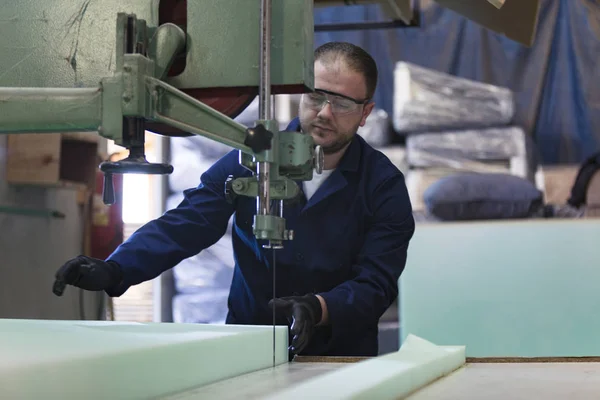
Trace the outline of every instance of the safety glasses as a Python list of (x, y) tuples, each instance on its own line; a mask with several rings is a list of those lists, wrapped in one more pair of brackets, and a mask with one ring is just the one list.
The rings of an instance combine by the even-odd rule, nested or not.
[(306, 106), (315, 111), (321, 111), (326, 104), (330, 104), (332, 113), (336, 115), (344, 115), (352, 113), (358, 110), (362, 106), (368, 103), (371, 99), (357, 100), (341, 94), (320, 89), (316, 89), (315, 91), (308, 93), (304, 93), (302, 96), (302, 101)]

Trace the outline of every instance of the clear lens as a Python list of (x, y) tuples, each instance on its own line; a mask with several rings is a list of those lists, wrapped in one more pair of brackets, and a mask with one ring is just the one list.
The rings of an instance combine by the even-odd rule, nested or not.
[(320, 111), (324, 107), (326, 103), (329, 103), (334, 114), (347, 114), (355, 111), (358, 109), (359, 105), (347, 99), (341, 97), (320, 93), (312, 92), (314, 93), (306, 93), (302, 95), (302, 100), (307, 106), (316, 111)]

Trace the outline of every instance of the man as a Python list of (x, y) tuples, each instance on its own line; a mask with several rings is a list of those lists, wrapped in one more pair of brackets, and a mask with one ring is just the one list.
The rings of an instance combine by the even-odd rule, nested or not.
[[(288, 129), (309, 133), (325, 152), (325, 171), (303, 186), (302, 198), (284, 205), (284, 214), (288, 228), (294, 230), (294, 240), (285, 242), (282, 250), (263, 249), (251, 232), (256, 207), (254, 198), (239, 196), (232, 205), (224, 197), (224, 184), (228, 176), (249, 176), (250, 172), (239, 165), (237, 151), (230, 152), (202, 174), (200, 186), (184, 191), (185, 197), (178, 207), (140, 228), (104, 262), (80, 256), (66, 263), (57, 273), (57, 280), (89, 290), (105, 290), (109, 296), (121, 296), (130, 286), (152, 279), (217, 242), (225, 232), (229, 218), (234, 213), (232, 244), (236, 263), (228, 301), (227, 324), (272, 325), (272, 309), (291, 324), (291, 352), (295, 354), (342, 356), (376, 356), (378, 351), (378, 320), (397, 297), (397, 281), (405, 266), (408, 246), (415, 228), (411, 207), (403, 175), (385, 156), (368, 145), (356, 132), (366, 121), (374, 106), (372, 99), (377, 83), (377, 67), (370, 55), (356, 45), (335, 42), (323, 45), (315, 51), (315, 91), (302, 96), (298, 119), (291, 122)], [(272, 274), (273, 251), (276, 251), (276, 301), (272, 304), (273, 290)]]

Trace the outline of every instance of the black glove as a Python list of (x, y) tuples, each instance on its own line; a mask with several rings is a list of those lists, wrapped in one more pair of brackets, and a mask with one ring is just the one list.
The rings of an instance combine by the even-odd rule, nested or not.
[(66, 262), (55, 274), (55, 281), (53, 287), (54, 294), (58, 296), (62, 295), (67, 284), (75, 286), (85, 290), (94, 291), (102, 291), (113, 287), (119, 284), (122, 279), (122, 272), (118, 264), (81, 255)]
[(316, 325), (321, 321), (322, 315), (322, 308), (319, 300), (314, 294), (310, 294), (303, 296), (298, 296), (278, 298), (269, 302), (271, 308), (275, 307), (276, 314), (285, 316), (291, 325), (290, 334), (293, 336), (289, 350), (296, 354), (300, 353), (308, 344), (314, 332)]

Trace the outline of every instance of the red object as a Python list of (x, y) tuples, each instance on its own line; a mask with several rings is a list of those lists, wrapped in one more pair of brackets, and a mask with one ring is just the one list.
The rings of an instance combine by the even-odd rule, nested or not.
[(99, 170), (96, 174), (96, 186), (94, 195), (92, 201), (92, 218), (90, 248), (90, 256), (96, 258), (104, 260), (124, 241), (124, 225), (122, 216), (123, 202), (123, 175), (119, 174), (114, 174), (113, 179), (115, 198), (115, 204), (109, 206), (104, 204), (102, 198), (103, 184), (104, 174)]

